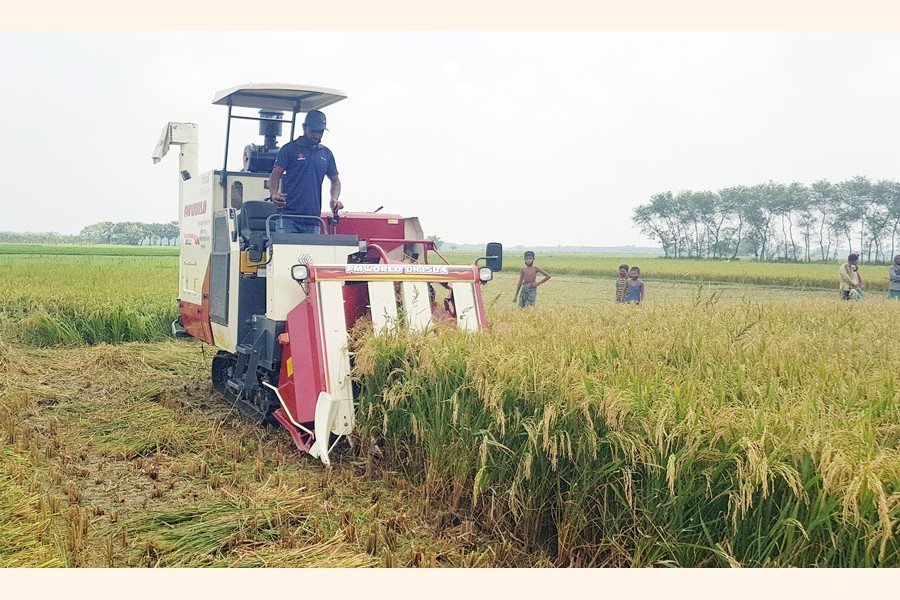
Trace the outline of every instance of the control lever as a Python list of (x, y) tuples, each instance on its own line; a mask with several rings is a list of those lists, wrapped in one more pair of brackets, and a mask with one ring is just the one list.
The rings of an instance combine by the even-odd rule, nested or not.
[(335, 209), (332, 214), (332, 216), (328, 218), (329, 223), (332, 227), (331, 234), (336, 234), (337, 225), (338, 225), (340, 218), (337, 210)]

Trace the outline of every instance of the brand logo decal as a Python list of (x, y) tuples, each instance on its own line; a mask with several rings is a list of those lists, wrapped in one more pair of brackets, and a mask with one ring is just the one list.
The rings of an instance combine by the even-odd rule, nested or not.
[(449, 271), (447, 267), (442, 265), (412, 265), (390, 264), (362, 264), (358, 265), (345, 265), (345, 273), (350, 274), (362, 274), (366, 275), (375, 274), (390, 274), (394, 275), (398, 274), (411, 275), (448, 275)]
[(187, 217), (200, 215), (206, 213), (207, 205), (206, 200), (190, 204), (184, 206), (184, 216)]

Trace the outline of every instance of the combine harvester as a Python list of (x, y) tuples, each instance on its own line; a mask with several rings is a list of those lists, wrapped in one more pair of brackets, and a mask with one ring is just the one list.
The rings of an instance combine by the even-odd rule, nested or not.
[[(423, 233), (417, 218), (377, 213), (324, 214), (318, 217), (282, 214), (268, 198), (268, 177), (275, 161), (285, 113), (290, 114), (290, 140), (294, 139), (298, 113), (321, 109), (347, 97), (339, 90), (306, 86), (274, 84), (246, 84), (217, 93), (212, 103), (229, 107), (223, 169), (198, 173), (198, 126), (192, 123), (170, 122), (165, 127), (152, 157), (156, 163), (174, 146), (179, 146), (179, 223), (180, 227), (179, 318), (172, 324), (173, 334), (191, 336), (220, 349), (212, 363), (213, 387), (248, 418), (260, 423), (274, 418), (289, 431), (298, 448), (330, 465), (329, 453), (340, 438), (353, 432), (355, 413), (347, 333), (361, 317), (369, 317), (376, 332), (384, 333), (400, 325), (419, 331), (439, 320), (447, 320), (467, 331), (480, 331), (486, 324), (481, 288), (502, 266), (502, 245), (493, 242), (474, 266), (449, 265)], [(228, 150), (233, 119), (257, 120), (264, 144), (245, 146), (241, 171), (228, 171)], [(322, 234), (276, 233), (279, 218), (318, 222)], [(233, 108), (257, 109), (258, 116), (234, 115)]]

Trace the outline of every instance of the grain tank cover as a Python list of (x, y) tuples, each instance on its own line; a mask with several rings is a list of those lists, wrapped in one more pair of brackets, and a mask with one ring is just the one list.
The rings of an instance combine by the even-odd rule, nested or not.
[(335, 103), (347, 97), (345, 92), (335, 89), (297, 84), (264, 83), (258, 84), (247, 83), (218, 92), (214, 97), (213, 104), (237, 107), (253, 108), (273, 111), (296, 112), (307, 112), (313, 110), (318, 110)]

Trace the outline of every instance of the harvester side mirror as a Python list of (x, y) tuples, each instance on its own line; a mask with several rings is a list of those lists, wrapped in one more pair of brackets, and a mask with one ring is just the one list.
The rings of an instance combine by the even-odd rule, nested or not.
[(495, 272), (502, 272), (502, 264), (503, 252), (501, 243), (492, 242), (487, 244), (484, 258), (485, 260), (485, 266)]

